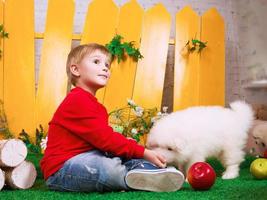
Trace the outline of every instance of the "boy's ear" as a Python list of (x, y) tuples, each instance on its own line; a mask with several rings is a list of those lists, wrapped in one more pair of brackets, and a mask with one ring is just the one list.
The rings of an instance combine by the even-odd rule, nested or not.
[(77, 65), (74, 64), (70, 66), (70, 72), (75, 76), (79, 77), (80, 75), (79, 69)]

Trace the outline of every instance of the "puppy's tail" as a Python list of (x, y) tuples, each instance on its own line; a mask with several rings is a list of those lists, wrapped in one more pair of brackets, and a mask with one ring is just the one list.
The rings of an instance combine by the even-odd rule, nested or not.
[(236, 101), (231, 103), (230, 102), (230, 106), (233, 111), (236, 112), (238, 116), (239, 122), (245, 125), (247, 130), (251, 127), (253, 119), (254, 119), (254, 114), (253, 110), (250, 105), (246, 103), (243, 101)]

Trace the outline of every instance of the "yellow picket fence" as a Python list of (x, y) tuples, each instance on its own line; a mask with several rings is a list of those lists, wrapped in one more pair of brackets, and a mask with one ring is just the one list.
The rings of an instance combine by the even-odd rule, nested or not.
[[(79, 35), (72, 35), (75, 3), (71, 0), (54, 0), (48, 1), (48, 6), (45, 33), (34, 33), (34, 0), (7, 0), (0, 3), (0, 23), (4, 24), (5, 29), (9, 34), (9, 38), (1, 42), (1, 47), (4, 52), (0, 61), (0, 98), (3, 99), (5, 111), (8, 119), (10, 130), (17, 135), (22, 129), (34, 136), (35, 128), (42, 124), (46, 130), (53, 113), (66, 94), (67, 90), (67, 79), (65, 71), (65, 66), (67, 55), (71, 48), (71, 42), (74, 37), (80, 39), (81, 44), (92, 42), (106, 44), (117, 34), (123, 35), (125, 41), (136, 41), (136, 45), (145, 57), (137, 63), (131, 59), (127, 59), (119, 64), (115, 61), (112, 67), (112, 76), (107, 87), (97, 93), (97, 98), (107, 107), (109, 111), (126, 105), (126, 98), (132, 99), (138, 104), (146, 108), (161, 107), (164, 80), (171, 25), (171, 16), (162, 4), (158, 4), (145, 11), (136, 0), (132, 0), (119, 8), (112, 0), (94, 0), (89, 5), (83, 32)], [(188, 106), (213, 104), (224, 105), (224, 64), (224, 23), (222, 18), (214, 8), (209, 10), (200, 17), (188, 6), (179, 11), (176, 16), (175, 58), (174, 111)], [(203, 41), (208, 41), (208, 47), (200, 54), (191, 52), (186, 58), (179, 53), (188, 41), (195, 37)], [(43, 39), (37, 91), (35, 91), (35, 62), (34, 41), (37, 37)]]
[[(190, 7), (185, 7), (176, 14), (176, 30), (175, 47), (176, 55), (175, 53), (174, 98), (174, 110), (185, 108), (189, 106), (200, 105), (225, 105), (225, 43), (224, 39), (225, 35), (223, 18), (222, 18), (214, 7), (205, 12), (202, 16), (198, 16)], [(188, 40), (193, 38), (198, 38), (202, 41), (207, 43), (207, 47), (200, 54), (198, 53), (189, 54), (186, 58), (179, 53)]]

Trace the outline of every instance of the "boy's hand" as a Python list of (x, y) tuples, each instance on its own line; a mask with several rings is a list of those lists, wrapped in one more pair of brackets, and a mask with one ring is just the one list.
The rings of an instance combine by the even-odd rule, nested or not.
[(151, 162), (152, 163), (161, 168), (165, 168), (166, 166), (166, 159), (161, 155), (155, 151), (147, 149), (145, 149), (144, 154), (144, 159)]

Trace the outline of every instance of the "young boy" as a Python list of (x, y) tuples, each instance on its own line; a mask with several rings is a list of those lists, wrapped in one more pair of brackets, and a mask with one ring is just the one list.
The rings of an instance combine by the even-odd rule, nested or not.
[(95, 96), (98, 89), (104, 87), (107, 83), (110, 76), (111, 55), (105, 47), (101, 45), (92, 43), (93, 44), (81, 45), (75, 48), (69, 53), (66, 68), (68, 76), (75, 88), (71, 90), (57, 109), (52, 119), (49, 124), (47, 147), (43, 158), (41, 161), (41, 168), (48, 187), (53, 190), (64, 191), (75, 191), (82, 192), (97, 191), (101, 192), (105, 191), (126, 190), (133, 189), (151, 191), (175, 191), (181, 188), (184, 181), (184, 177), (182, 173), (173, 168), (166, 168), (166, 162), (163, 156), (138, 144), (132, 139), (128, 139), (119, 133), (115, 132), (108, 124), (108, 115), (104, 106), (98, 102)]

